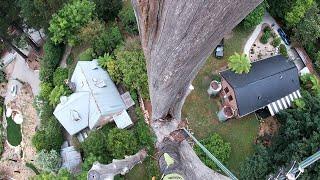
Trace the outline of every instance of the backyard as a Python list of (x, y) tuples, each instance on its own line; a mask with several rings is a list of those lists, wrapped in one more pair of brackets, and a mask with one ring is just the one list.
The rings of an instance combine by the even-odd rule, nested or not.
[(222, 136), (225, 141), (231, 143), (231, 151), (230, 158), (226, 166), (238, 175), (241, 162), (253, 152), (253, 143), (258, 131), (259, 122), (254, 114), (252, 114), (240, 119), (231, 119), (224, 123), (219, 122), (216, 114), (219, 110), (220, 101), (219, 97), (211, 98), (207, 95), (207, 90), (212, 79), (221, 69), (227, 65), (227, 58), (235, 52), (242, 53), (244, 45), (251, 32), (238, 27), (232, 31), (233, 33), (225, 37), (224, 46), (224, 57), (221, 59), (217, 59), (212, 56), (210, 56), (206, 63), (195, 79), (192, 84), (195, 88), (188, 97), (184, 105), (182, 113), (183, 117), (188, 119), (190, 128), (191, 128), (197, 138), (202, 139), (207, 137), (211, 134), (215, 132)]

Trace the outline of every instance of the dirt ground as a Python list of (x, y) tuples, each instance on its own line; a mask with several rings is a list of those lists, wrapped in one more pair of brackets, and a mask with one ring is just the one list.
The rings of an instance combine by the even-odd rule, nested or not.
[(17, 97), (18, 98), (8, 104), (16, 109), (13, 109), (22, 113), (24, 120), (21, 127), (22, 135), (22, 141), (20, 145), (16, 147), (13, 147), (6, 142), (5, 146), (5, 150), (1, 158), (0, 168), (0, 172), (5, 172), (8, 178), (21, 179), (27, 179), (35, 174), (31, 169), (25, 166), (25, 162), (31, 162), (35, 159), (36, 152), (31, 143), (32, 136), (35, 134), (35, 130), (38, 123), (38, 119), (36, 111), (33, 107), (32, 102), (33, 104), (33, 96), (31, 88), (29, 85), (24, 85), (21, 89), (19, 95), (18, 93)]
[(273, 135), (278, 131), (279, 125), (278, 121), (273, 117), (271, 116), (263, 120), (260, 124), (259, 132), (259, 136), (262, 136), (267, 134), (272, 135)]

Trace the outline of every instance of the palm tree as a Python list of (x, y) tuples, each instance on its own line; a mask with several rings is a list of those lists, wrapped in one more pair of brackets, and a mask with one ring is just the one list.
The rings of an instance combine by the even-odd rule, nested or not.
[(233, 72), (240, 74), (244, 73), (248, 73), (250, 71), (251, 65), (250, 61), (246, 54), (241, 54), (241, 55), (235, 52), (235, 54), (229, 57), (228, 61), (228, 65)]

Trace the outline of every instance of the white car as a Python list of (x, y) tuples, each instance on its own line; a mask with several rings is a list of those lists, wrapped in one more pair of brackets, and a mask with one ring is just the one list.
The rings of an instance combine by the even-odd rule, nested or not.
[(16, 84), (11, 86), (10, 92), (12, 96), (16, 96), (17, 94), (17, 88), (18, 88)]

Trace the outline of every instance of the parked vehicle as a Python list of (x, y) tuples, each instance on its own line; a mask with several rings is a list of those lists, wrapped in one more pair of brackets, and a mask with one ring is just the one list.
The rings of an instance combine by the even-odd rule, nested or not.
[(224, 54), (224, 41), (222, 38), (222, 40), (218, 46), (216, 47), (215, 52), (215, 57), (218, 58), (222, 58)]
[(12, 96), (16, 96), (17, 94), (17, 88), (18, 88), (16, 84), (11, 86), (10, 92)]
[(290, 39), (289, 38), (281, 28), (280, 28), (277, 30), (281, 38), (284, 42), (286, 45), (290, 45), (291, 43)]

